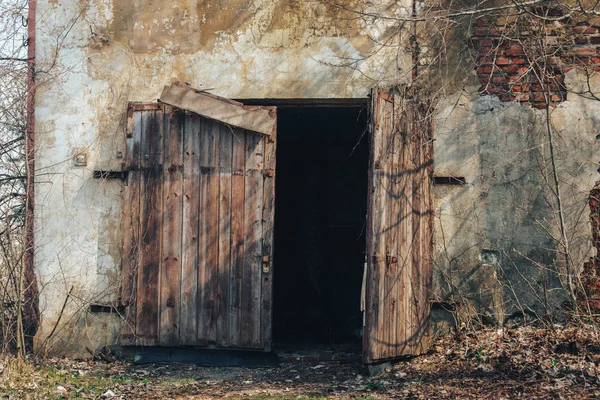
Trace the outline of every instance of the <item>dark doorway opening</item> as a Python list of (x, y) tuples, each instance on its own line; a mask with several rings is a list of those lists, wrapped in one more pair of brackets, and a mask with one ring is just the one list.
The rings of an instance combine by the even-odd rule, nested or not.
[(341, 344), (360, 344), (362, 339), (362, 314), (360, 308), (360, 300), (365, 254), (365, 223), (367, 203), (368, 140), (366, 107), (305, 107), (278, 107), (278, 127), (275, 223), (274, 305), (273, 338), (276, 345)]

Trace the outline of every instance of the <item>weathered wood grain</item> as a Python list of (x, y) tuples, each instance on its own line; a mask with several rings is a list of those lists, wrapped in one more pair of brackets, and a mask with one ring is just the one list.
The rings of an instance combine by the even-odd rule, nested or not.
[(262, 137), (246, 132), (246, 160), (244, 234), (245, 239), (245, 252), (242, 291), (242, 322), (241, 343), (243, 347), (250, 348), (260, 347), (260, 304), (262, 253), (262, 235), (263, 177), (264, 142)]
[(229, 324), (230, 302), (231, 245), (232, 201), (232, 186), (231, 179), (232, 175), (233, 141), (233, 129), (224, 124), (220, 124), (219, 129), (219, 196), (218, 215), (219, 213), (218, 242), (217, 301), (217, 318), (216, 333), (217, 345), (223, 347), (229, 347), (229, 332), (230, 328)]
[[(122, 298), (135, 297), (127, 306), (121, 343), (148, 346), (196, 346), (271, 349), (271, 268), (273, 249), (275, 131), (268, 137), (165, 105), (144, 104), (137, 107), (130, 115), (132, 132), (127, 140), (128, 148), (125, 166), (130, 172), (130, 184), (124, 192), (123, 229), (128, 232), (123, 241), (124, 253)], [(275, 118), (275, 108), (266, 108), (271, 118)]]
[(181, 304), (180, 341), (182, 345), (195, 345), (197, 341), (198, 277), (199, 250), (198, 246), (199, 234), (200, 179), (200, 132), (201, 128), (200, 121), (201, 117), (194, 115), (184, 118), (183, 159), (183, 221), (181, 293)]
[(200, 182), (201, 190), (200, 213), (199, 270), (198, 287), (199, 299), (198, 322), (198, 337), (200, 345), (216, 345), (216, 299), (218, 248), (218, 224), (219, 182), (217, 169), (218, 165), (218, 143), (219, 127), (218, 123), (203, 118), (201, 123), (202, 127), (200, 137)]
[(198, 114), (208, 118), (222, 122), (229, 125), (268, 135), (274, 131), (276, 124), (275, 116), (271, 114), (270, 109), (262, 107), (247, 107), (240, 103), (231, 101), (227, 99), (194, 89), (186, 86), (174, 85), (165, 86), (160, 97), (160, 101)]
[(162, 209), (163, 129), (163, 111), (148, 111), (143, 114), (142, 152), (141, 191), (140, 198), (141, 232), (140, 261), (138, 275), (136, 334), (136, 345), (157, 345), (158, 330), (159, 286), (162, 232)]
[[(276, 160), (276, 145), (277, 135), (276, 128), (265, 142), (263, 185), (263, 210), (262, 221), (263, 225), (262, 242), (262, 258), (261, 291), (261, 337), (260, 342), (263, 349), (267, 351), (271, 351), (273, 309), (272, 298), (274, 254), (274, 224), (275, 202), (275, 182)], [(271, 113), (277, 113), (274, 108)]]
[(430, 198), (432, 169), (428, 154), (427, 146), (431, 143), (431, 126), (423, 122), (423, 117), (419, 112), (421, 104), (404, 96), (397, 88), (383, 91), (377, 89), (373, 94), (372, 146), (370, 158), (368, 215), (366, 323), (364, 345), (364, 360), (369, 363), (379, 360), (412, 354), (420, 354), (428, 349), (429, 289), (431, 285), (432, 205)]
[(126, 139), (126, 149), (125, 162), (123, 167), (125, 171), (129, 171), (127, 184), (123, 192), (123, 209), (122, 224), (123, 240), (122, 263), (122, 281), (121, 302), (125, 307), (120, 334), (120, 345), (135, 345), (135, 340), (137, 281), (140, 239), (140, 173), (142, 126), (142, 114), (138, 112), (134, 115), (131, 109), (131, 137)]
[(246, 132), (240, 129), (235, 129), (232, 144), (232, 194), (231, 233), (232, 237), (231, 252), (232, 264), (231, 262), (230, 287), (230, 318), (229, 322), (230, 330), (230, 346), (241, 347), (242, 315), (242, 288), (245, 253), (244, 221), (245, 217), (245, 183), (246, 149)]
[(181, 286), (183, 210), (182, 176), (183, 168), (183, 155), (182, 151), (183, 139), (183, 113), (170, 107), (165, 107), (165, 113), (166, 133), (164, 141), (163, 194), (162, 229), (162, 252), (160, 270), (160, 305), (159, 344), (168, 345), (179, 342)]

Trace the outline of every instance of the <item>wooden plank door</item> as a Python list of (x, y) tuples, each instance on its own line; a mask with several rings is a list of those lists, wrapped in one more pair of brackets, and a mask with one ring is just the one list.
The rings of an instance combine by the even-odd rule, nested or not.
[[(167, 346), (195, 346), (270, 350), (271, 342), (272, 261), (274, 205), (275, 131), (267, 135), (236, 127), (164, 104), (132, 104), (129, 111), (130, 129), (128, 133), (125, 169), (129, 173), (124, 192), (123, 231), (123, 273), (122, 300), (125, 310), (121, 331), (122, 345)], [(275, 119), (275, 108), (268, 108), (270, 115)]]
[(366, 289), (365, 306), (365, 328), (363, 340), (363, 359), (367, 363), (408, 355), (421, 354), (428, 350), (430, 343), (428, 320), (430, 311), (429, 296), (432, 279), (432, 133), (432, 120), (429, 108), (397, 89), (377, 89), (372, 94), (371, 148), (370, 153), (369, 174)]

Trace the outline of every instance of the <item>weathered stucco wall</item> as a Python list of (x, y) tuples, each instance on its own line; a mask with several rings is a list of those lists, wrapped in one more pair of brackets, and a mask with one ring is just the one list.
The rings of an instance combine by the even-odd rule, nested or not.
[[(120, 225), (122, 183), (117, 180), (94, 180), (93, 170), (119, 170), (123, 161), (126, 102), (155, 100), (164, 86), (176, 80), (232, 98), (365, 98), (373, 85), (407, 81), (410, 76), (410, 53), (399, 30), (389, 29), (389, 21), (374, 22), (352, 17), (319, 1), (257, 0), (204, 1), (112, 0), (64, 1), (38, 0), (37, 24), (36, 171), (36, 245), (35, 262), (40, 291), (41, 327), (36, 339), (39, 347), (47, 345), (51, 351), (84, 355), (86, 346), (93, 350), (116, 341), (120, 318), (113, 314), (94, 314), (87, 312), (89, 304), (113, 304), (118, 300), (121, 238)], [(455, 79), (467, 84), (446, 86), (447, 94), (438, 97), (434, 151), (436, 175), (466, 177), (466, 186), (436, 186), (435, 295), (438, 300), (455, 304), (458, 310), (472, 309), (500, 322), (520, 308), (537, 313), (554, 312), (565, 294), (554, 289), (564, 281), (562, 256), (553, 238), (560, 234), (553, 191), (545, 112), (478, 94), (479, 81), (472, 62), (466, 67), (451, 58), (464, 52), (456, 51), (447, 58)], [(591, 236), (586, 205), (588, 194), (597, 179), (598, 144), (594, 128), (600, 121), (600, 103), (572, 95), (551, 111), (558, 171), (560, 176), (574, 265), (581, 266), (591, 252)], [(584, 75), (574, 70), (567, 74), (566, 83), (572, 87), (586, 83)], [(386, 11), (405, 16), (408, 11), (393, 2)], [(80, 152), (87, 156), (87, 166), (75, 166), (74, 156)], [(451, 45), (460, 48), (464, 43), (455, 42)], [(48, 340), (58, 320), (58, 328)]]
[[(124, 151), (125, 112), (127, 101), (155, 101), (164, 86), (175, 81), (185, 82), (196, 88), (211, 88), (213, 93), (232, 98), (365, 98), (374, 84), (402, 80), (407, 74), (407, 57), (398, 57), (397, 39), (387, 31), (385, 21), (364, 26), (363, 22), (319, 1), (257, 0), (214, 1), (184, 0), (171, 2), (147, 0), (107, 0), (71, 1), (38, 0), (37, 29), (36, 162), (36, 244), (35, 263), (40, 289), (41, 327), (36, 339), (41, 347), (59, 319), (59, 327), (47, 345), (55, 350), (85, 355), (85, 346), (95, 349), (103, 344), (115, 342), (119, 320), (116, 315), (85, 313), (89, 304), (113, 304), (119, 299), (121, 184), (118, 180), (93, 180), (93, 170), (120, 170), (122, 161), (118, 154)], [(87, 166), (75, 166), (74, 157), (80, 151), (87, 156)], [(372, 39), (388, 41), (384, 49)], [(402, 14), (407, 11), (394, 6), (394, 12)]]
[[(437, 186), (434, 193), (437, 207), (435, 241), (436, 253), (434, 286), (441, 300), (455, 305), (464, 314), (475, 311), (484, 315), (483, 322), (507, 322), (524, 313), (533, 318), (557, 313), (567, 294), (558, 288), (566, 288), (565, 256), (562, 242), (545, 110), (538, 110), (515, 103), (504, 103), (495, 97), (478, 95), (476, 82), (440, 102), (436, 119), (435, 164), (436, 175), (465, 177), (466, 186)], [(600, 146), (594, 128), (600, 121), (600, 103), (571, 94), (568, 101), (550, 109), (549, 120), (555, 152), (554, 157), (561, 192), (572, 263), (579, 271), (592, 252), (592, 237), (587, 203), (590, 191), (600, 176), (597, 169)], [(586, 83), (586, 75), (579, 71), (570, 71), (565, 78), (571, 90), (581, 89)], [(591, 87), (600, 87), (596, 77)]]

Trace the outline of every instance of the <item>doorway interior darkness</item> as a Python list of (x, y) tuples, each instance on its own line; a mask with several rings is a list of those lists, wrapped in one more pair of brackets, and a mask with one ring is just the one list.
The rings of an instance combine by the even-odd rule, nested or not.
[(362, 314), (360, 310), (360, 299), (365, 253), (365, 223), (367, 203), (367, 177), (369, 152), (366, 101), (364, 106), (332, 107), (278, 107), (278, 128), (276, 190), (275, 202), (274, 309), (273, 339), (276, 344), (336, 344), (361, 342)]

